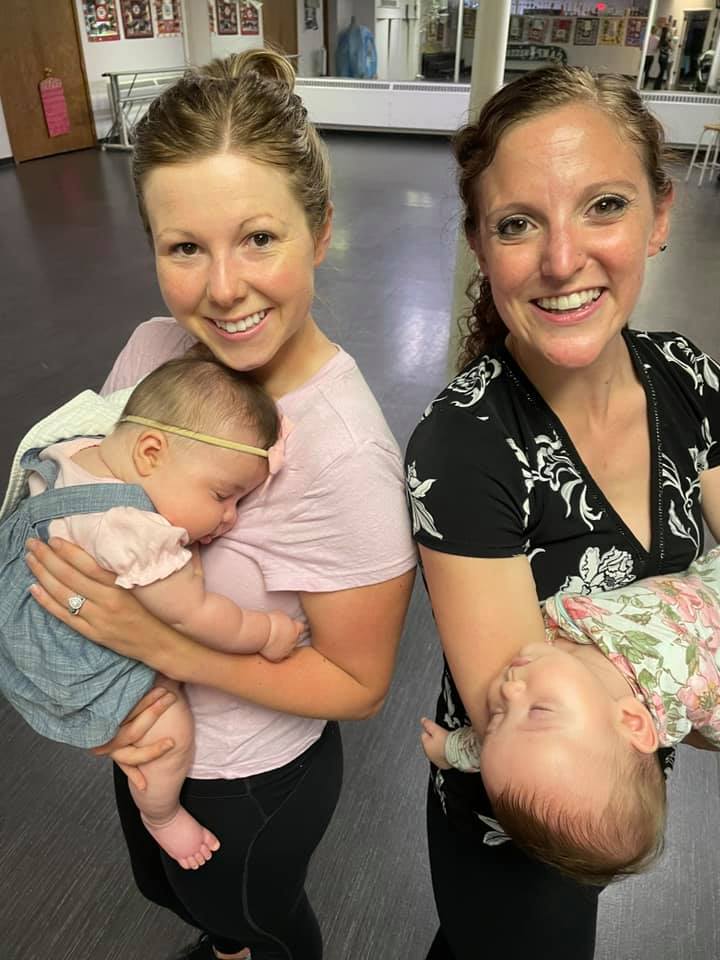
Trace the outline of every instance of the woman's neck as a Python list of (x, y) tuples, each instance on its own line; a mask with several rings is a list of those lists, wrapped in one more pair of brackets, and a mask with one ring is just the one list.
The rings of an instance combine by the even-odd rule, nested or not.
[(276, 400), (301, 387), (317, 373), (337, 352), (337, 348), (319, 328), (312, 317), (308, 316), (307, 321), (277, 352), (270, 362), (255, 372), (255, 380)]
[(507, 349), (531, 381), (538, 392), (562, 422), (576, 420), (581, 417), (589, 424), (602, 426), (610, 415), (611, 401), (617, 401), (627, 389), (637, 385), (637, 379), (629, 352), (621, 333), (618, 333), (592, 365), (576, 369), (560, 367), (547, 361), (541, 356), (523, 351), (509, 336), (506, 341)]

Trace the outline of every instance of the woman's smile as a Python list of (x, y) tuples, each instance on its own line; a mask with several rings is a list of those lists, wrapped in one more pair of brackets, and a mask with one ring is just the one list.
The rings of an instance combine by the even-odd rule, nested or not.
[(246, 316), (229, 319), (224, 319), (212, 317), (208, 318), (211, 323), (222, 333), (227, 335), (231, 339), (247, 339), (254, 333), (258, 331), (264, 321), (272, 308), (268, 307)]
[(539, 298), (529, 301), (540, 317), (547, 322), (563, 326), (582, 322), (592, 316), (602, 307), (606, 292), (606, 288), (592, 288), (573, 293)]

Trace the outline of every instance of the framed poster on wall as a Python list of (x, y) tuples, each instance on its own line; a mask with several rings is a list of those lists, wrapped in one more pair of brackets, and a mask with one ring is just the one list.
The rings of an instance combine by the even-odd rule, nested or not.
[(574, 45), (597, 45), (599, 23), (598, 18), (577, 18), (575, 24)]
[(218, 35), (238, 35), (238, 9), (236, 0), (217, 0), (216, 5), (216, 29)]
[(624, 22), (623, 18), (615, 17), (603, 17), (600, 22), (600, 44), (607, 45), (620, 45), (623, 43), (624, 31)]
[(112, 41), (120, 39), (115, 0), (84, 0), (83, 7), (86, 34), (89, 42)]
[(154, 0), (155, 6), (155, 14), (158, 36), (163, 36), (168, 37), (181, 35), (182, 31), (182, 26), (180, 0)]
[(260, 31), (259, 28), (259, 9), (251, 2), (242, 2), (240, 8), (240, 34), (244, 36), (258, 36)]
[(551, 21), (551, 32), (550, 43), (571, 43), (572, 20), (568, 18), (553, 17)]
[(546, 38), (548, 26), (548, 19), (544, 17), (528, 16), (524, 17), (525, 24), (526, 40), (532, 43), (543, 43)]
[(154, 34), (150, 4), (150, 0), (120, 0), (125, 39), (153, 38)]
[(628, 18), (625, 33), (625, 46), (636, 47), (640, 47), (643, 45), (645, 29), (647, 22), (647, 18), (633, 17)]

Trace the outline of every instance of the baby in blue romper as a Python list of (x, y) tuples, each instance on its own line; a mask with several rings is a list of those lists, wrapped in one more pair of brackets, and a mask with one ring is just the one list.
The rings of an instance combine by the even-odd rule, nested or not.
[[(59, 536), (81, 545), (154, 615), (195, 639), (217, 649), (260, 654), (274, 661), (290, 655), (304, 627), (284, 614), (242, 610), (229, 599), (206, 591), (198, 549), (235, 525), (238, 501), (269, 480), (282, 461), (282, 425), (273, 401), (249, 379), (211, 360), (186, 357), (168, 362), (145, 378), (133, 391), (115, 428), (105, 437), (75, 437), (29, 453), (23, 459), (30, 494), (0, 526), (0, 595), (0, 690), (27, 722), (44, 736), (85, 748), (105, 744), (138, 701), (157, 681), (178, 695), (175, 703), (154, 723), (151, 740), (172, 739), (176, 745), (165, 755), (143, 766), (146, 789), (130, 788), (146, 827), (162, 848), (184, 868), (198, 869), (220, 845), (218, 839), (180, 806), (178, 797), (193, 755), (192, 716), (177, 684), (142, 665), (89, 642), (43, 611), (26, 592), (31, 579), (23, 559), (28, 536)], [(69, 601), (71, 612), (80, 613), (84, 599), (76, 596)]]

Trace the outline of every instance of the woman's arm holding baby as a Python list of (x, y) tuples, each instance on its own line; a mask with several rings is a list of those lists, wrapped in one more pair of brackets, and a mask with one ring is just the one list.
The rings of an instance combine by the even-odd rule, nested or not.
[[(172, 679), (212, 686), (271, 709), (302, 716), (329, 719), (363, 719), (380, 710), (388, 688), (414, 578), (414, 570), (379, 583), (344, 590), (300, 595), (312, 637), (312, 645), (299, 648), (283, 661), (271, 664), (261, 656), (224, 653), (201, 645), (152, 616), (129, 592), (114, 586), (114, 578), (82, 550), (70, 542), (52, 540), (50, 546), (40, 541), (30, 541), (27, 562), (38, 581), (31, 591), (42, 607), (89, 639), (124, 655), (144, 662)], [(87, 598), (79, 617), (71, 617), (66, 607), (69, 594), (79, 594)]]
[(198, 547), (194, 544), (192, 559), (179, 570), (167, 577), (145, 586), (135, 588), (133, 592), (142, 605), (159, 619), (192, 638), (214, 649), (238, 653), (258, 653), (273, 661), (284, 659), (295, 646), (303, 625), (281, 612), (269, 613), (242, 609), (227, 597), (206, 591)]
[(720, 543), (720, 466), (703, 472), (700, 476), (701, 500), (703, 517), (715, 540)]
[(489, 719), (486, 699), (491, 681), (509, 662), (520, 646), (544, 640), (544, 625), (529, 561), (525, 555), (499, 559), (467, 557), (440, 552), (420, 546), (421, 558), (433, 610), (446, 658), (463, 702), (478, 735), (483, 736)]

